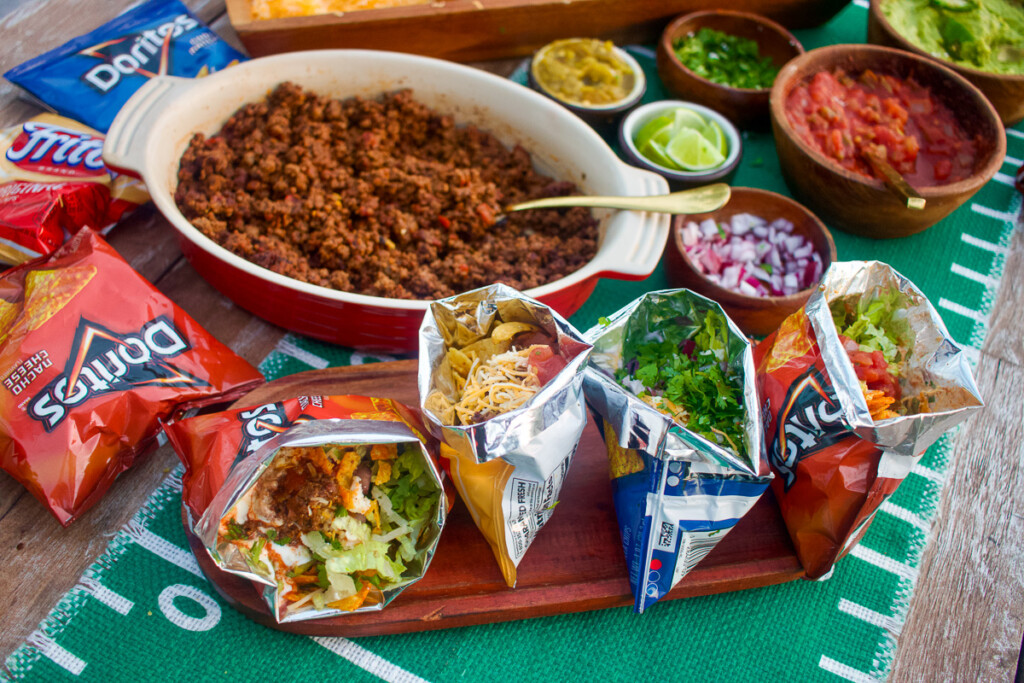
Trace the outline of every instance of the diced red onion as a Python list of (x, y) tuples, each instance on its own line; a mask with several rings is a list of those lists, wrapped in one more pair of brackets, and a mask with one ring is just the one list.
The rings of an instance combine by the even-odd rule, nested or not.
[(717, 223), (710, 218), (698, 223), (691, 220), (681, 228), (681, 238), (688, 257), (695, 267), (710, 280), (723, 287), (750, 296), (769, 296), (790, 295), (811, 286), (820, 279), (823, 271), (822, 258), (804, 236), (794, 231), (791, 221), (781, 218), (770, 221), (755, 215), (743, 213), (733, 216), (731, 222)]

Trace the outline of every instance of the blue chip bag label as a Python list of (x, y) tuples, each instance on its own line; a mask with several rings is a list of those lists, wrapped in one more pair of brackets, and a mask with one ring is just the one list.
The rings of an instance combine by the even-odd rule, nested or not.
[(4, 76), (48, 108), (103, 132), (107, 131), (121, 107), (149, 79), (159, 75), (190, 77), (204, 76), (246, 59), (244, 55), (222, 40), (177, 0), (152, 0), (122, 14), (91, 32), (74, 39), (7, 72)]

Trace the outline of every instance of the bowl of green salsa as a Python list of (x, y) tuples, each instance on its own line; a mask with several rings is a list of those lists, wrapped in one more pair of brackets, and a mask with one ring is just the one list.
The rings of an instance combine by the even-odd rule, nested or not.
[(720, 112), (741, 128), (767, 128), (769, 121), (769, 94), (776, 75), (785, 63), (804, 52), (803, 47), (785, 28), (766, 18), (752, 13), (724, 10), (710, 10), (687, 14), (672, 21), (663, 32), (657, 48), (658, 73), (668, 91), (681, 99), (699, 103)]

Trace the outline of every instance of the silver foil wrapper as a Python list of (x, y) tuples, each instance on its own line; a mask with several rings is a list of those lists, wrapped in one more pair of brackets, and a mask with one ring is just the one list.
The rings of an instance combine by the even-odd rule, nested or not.
[[(505, 285), (495, 284), (432, 303), (419, 331), (420, 361), (418, 371), (418, 386), (422, 410), (431, 431), (443, 441), (442, 456), (449, 459), (453, 482), (494, 551), (509, 586), (515, 586), (515, 570), (533, 539), (551, 516), (587, 420), (582, 391), (583, 374), (590, 348), (578, 331), (555, 311)], [(557, 340), (563, 356), (569, 355), (567, 365), (522, 406), (471, 425), (447, 425), (429, 399), (437, 391), (453, 402), (457, 397), (455, 376), (446, 356), (449, 346), (461, 347), (485, 336), (496, 319), (534, 324)], [(475, 466), (501, 459), (512, 469), (489, 495), (480, 490), (479, 477), (470, 475)], [(502, 520), (480, 512), (479, 507), (492, 505), (488, 495), (501, 497)]]
[[(896, 458), (917, 458), (945, 432), (968, 417), (971, 412), (982, 407), (983, 403), (966, 355), (951, 338), (939, 314), (919, 289), (889, 265), (875, 261), (835, 262), (826, 274), (822, 284), (807, 301), (805, 309), (843, 411), (845, 421), (854, 432)], [(848, 297), (873, 297), (879, 293), (896, 288), (906, 296), (911, 305), (904, 311), (915, 338), (913, 352), (902, 368), (904, 391), (916, 385), (928, 384), (945, 389), (930, 406), (929, 412), (897, 417), (875, 423), (872, 419), (858, 379), (839, 338), (830, 310), (831, 301)], [(899, 468), (908, 470), (915, 460), (907, 460)]]
[[(313, 421), (295, 425), (265, 443), (251, 455), (235, 465), (222, 487), (193, 529), (218, 567), (227, 572), (263, 585), (262, 596), (278, 623), (298, 622), (382, 609), (407, 587), (423, 576), (430, 564), (446, 520), (448, 506), (440, 474), (422, 441), (403, 423), (372, 420), (343, 420), (331, 419)], [(440, 492), (436, 513), (421, 538), (422, 565), (420, 571), (406, 580), (383, 589), (383, 600), (378, 604), (361, 607), (353, 612), (330, 608), (308, 610), (289, 615), (282, 615), (279, 605), (277, 582), (270, 576), (254, 572), (237, 546), (230, 543), (218, 543), (218, 532), (221, 520), (255, 484), (271, 464), (278, 450), (285, 447), (307, 447), (327, 444), (346, 445), (377, 444), (413, 444), (420, 450), (425, 464)]]
[[(862, 538), (879, 507), (895, 490), (937, 438), (984, 405), (965, 354), (952, 340), (937, 312), (920, 290), (888, 265), (874, 261), (833, 262), (818, 290), (811, 295), (803, 309), (788, 317), (775, 335), (758, 346), (758, 380), (766, 419), (766, 452), (776, 477), (772, 486), (799, 558), (809, 579), (828, 578), (836, 562)], [(837, 330), (830, 306), (841, 301), (852, 311), (858, 303), (881, 301), (893, 316), (886, 322), (907, 346), (899, 361), (898, 380), (908, 414), (872, 419), (863, 387)]]
[[(643, 612), (693, 569), (756, 503), (773, 476), (763, 455), (762, 431), (751, 344), (718, 304), (689, 290), (665, 290), (647, 293), (584, 334), (594, 347), (584, 381), (587, 402), (603, 421), (603, 433), (609, 451), (614, 497), (637, 612)], [(729, 324), (725, 362), (743, 377), (744, 435), (741, 453), (695, 433), (647, 403), (613, 378), (629, 359), (623, 357), (627, 341), (662, 341), (655, 329), (667, 322), (695, 330), (709, 309), (719, 311)]]

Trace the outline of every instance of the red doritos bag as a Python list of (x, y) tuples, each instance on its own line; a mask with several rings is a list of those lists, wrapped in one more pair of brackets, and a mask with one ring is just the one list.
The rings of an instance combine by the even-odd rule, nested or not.
[(193, 417), (165, 425), (164, 430), (186, 468), (183, 480), (183, 500), (193, 523), (199, 519), (226, 480), (233, 466), (256, 451), (262, 444), (294, 425), (310, 421), (331, 419), (346, 420), (371, 420), (403, 423), (436, 455), (436, 441), (430, 437), (417, 413), (395, 400), (360, 396), (315, 396), (299, 396), (282, 401)]
[(169, 417), (176, 408), (225, 400), (263, 381), (258, 371), (210, 335), (127, 264), (99, 235), (87, 228), (52, 255), (21, 265), (0, 276), (0, 463), (66, 526), (100, 498), (118, 475), (152, 444), (162, 418)]

